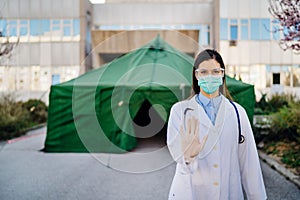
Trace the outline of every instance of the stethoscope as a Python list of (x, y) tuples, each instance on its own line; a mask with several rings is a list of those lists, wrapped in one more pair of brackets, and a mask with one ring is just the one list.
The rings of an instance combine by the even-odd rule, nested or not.
[[(238, 126), (239, 137), (238, 138), (238, 143), (240, 144), (244, 143), (245, 139), (244, 135), (242, 135), (241, 131), (241, 127), (240, 118), (238, 110), (236, 106), (233, 102), (229, 100), (229, 101), (233, 106), (235, 110), (237, 118)], [(195, 109), (191, 108), (187, 107), (189, 108), (185, 108), (184, 113), (184, 127), (186, 131), (186, 116), (188, 111), (195, 111), (193, 110)]]

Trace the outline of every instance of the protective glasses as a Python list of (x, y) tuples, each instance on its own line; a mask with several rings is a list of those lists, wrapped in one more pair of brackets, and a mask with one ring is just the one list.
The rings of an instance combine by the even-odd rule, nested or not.
[(210, 73), (213, 76), (222, 76), (223, 78), (224, 74), (224, 69), (222, 68), (208, 69), (200, 68), (202, 69), (198, 69), (194, 70), (196, 71), (196, 76), (200, 77), (204, 77), (209, 75)]

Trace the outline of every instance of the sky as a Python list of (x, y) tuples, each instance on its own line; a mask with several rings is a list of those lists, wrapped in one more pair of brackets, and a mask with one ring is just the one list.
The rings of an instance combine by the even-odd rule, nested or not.
[(90, 0), (90, 2), (94, 4), (99, 3), (105, 3), (105, 0)]

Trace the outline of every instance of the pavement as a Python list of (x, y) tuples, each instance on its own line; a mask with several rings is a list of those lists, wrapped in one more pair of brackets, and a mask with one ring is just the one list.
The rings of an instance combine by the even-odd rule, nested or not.
[[(156, 141), (142, 140), (138, 142), (139, 145), (133, 152), (126, 154), (127, 159), (120, 155), (106, 154), (64, 153), (45, 153), (38, 150), (43, 148), (46, 133), (46, 128), (45, 127), (30, 131), (27, 135), (5, 142), (0, 142), (0, 199), (18, 200), (53, 199), (81, 199), (138, 200), (167, 199), (168, 192), (175, 172), (175, 162), (170, 162), (160, 166), (162, 160), (169, 160), (167, 148), (158, 152), (154, 151), (165, 145), (160, 141)], [(269, 199), (276, 200), (296, 200), (300, 199), (300, 190), (291, 181), (296, 178), (284, 170), (280, 174), (276, 172), (280, 167), (269, 159), (269, 157), (261, 152), (259, 152), (267, 192)], [(138, 164), (136, 155), (143, 155), (139, 159)], [(155, 157), (151, 157), (151, 152), (155, 152)], [(148, 152), (150, 157), (145, 158)], [(154, 140), (159, 140), (159, 138), (154, 138)]]
[(271, 168), (275, 170), (282, 175), (288, 180), (295, 184), (300, 190), (300, 177), (296, 175), (288, 169), (282, 164), (278, 162), (274, 159), (266, 154), (260, 150), (258, 150), (258, 153), (261, 160), (268, 164)]

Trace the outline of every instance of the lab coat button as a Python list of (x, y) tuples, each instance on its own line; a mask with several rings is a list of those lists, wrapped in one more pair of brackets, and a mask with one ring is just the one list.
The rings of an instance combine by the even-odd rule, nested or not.
[(214, 168), (218, 168), (218, 164), (214, 164), (213, 166)]
[(218, 182), (214, 182), (213, 185), (215, 186), (219, 186), (219, 183)]

